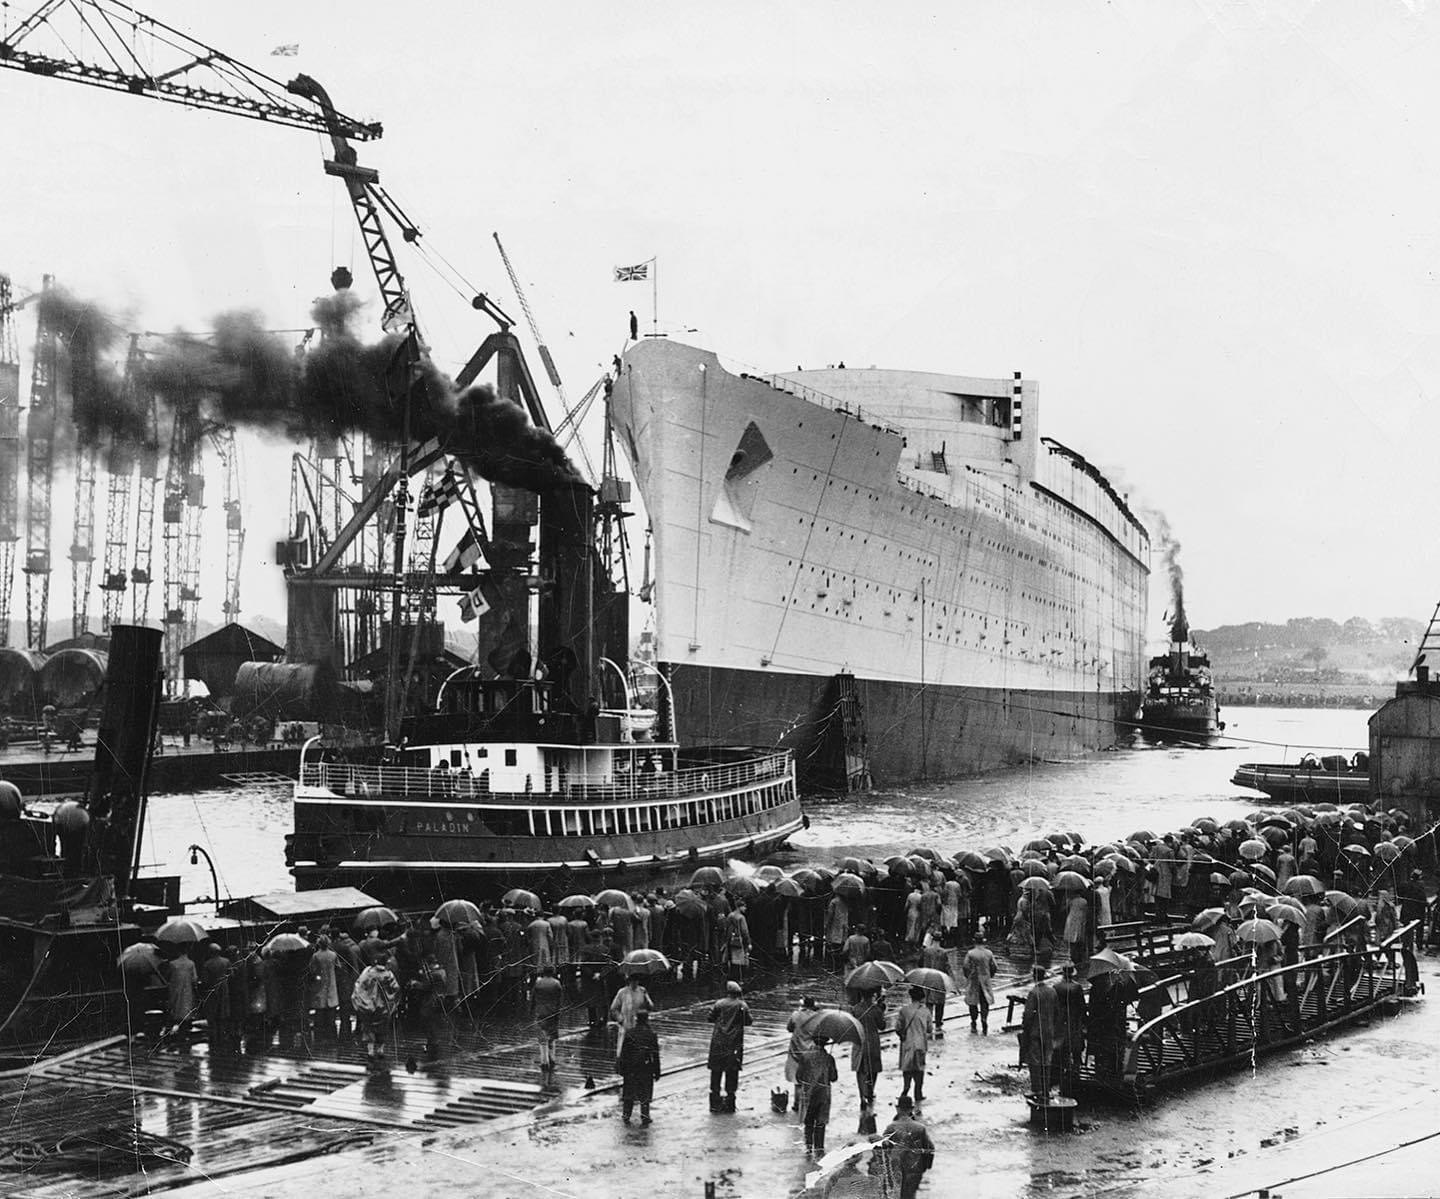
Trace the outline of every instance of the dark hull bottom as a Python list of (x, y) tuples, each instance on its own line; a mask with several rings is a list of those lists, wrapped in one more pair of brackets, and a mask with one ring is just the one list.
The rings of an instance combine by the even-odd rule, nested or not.
[(1147, 740), (1193, 742), (1210, 740), (1223, 731), (1224, 725), (1220, 722), (1218, 705), (1195, 705), (1179, 709), (1165, 704), (1146, 704), (1142, 707), (1140, 725), (1141, 733)]
[[(912, 781), (972, 775), (1036, 760), (1064, 758), (1112, 745), (1133, 727), (1139, 692), (1016, 691), (889, 682), (858, 678), (854, 682), (872, 783), (881, 788)], [(802, 794), (843, 788), (846, 774), (836, 678), (708, 667), (674, 665), (670, 678), (678, 719), (678, 737), (686, 744), (781, 745), (793, 750)]]

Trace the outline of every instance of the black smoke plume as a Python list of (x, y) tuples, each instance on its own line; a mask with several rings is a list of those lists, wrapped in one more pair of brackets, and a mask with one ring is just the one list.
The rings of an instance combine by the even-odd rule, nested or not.
[[(121, 337), (121, 325), (100, 307), (77, 297), (65, 289), (58, 287), (45, 291), (38, 302), (38, 319), (55, 332), (57, 364), (62, 379), (67, 379), (73, 399), (73, 423), (76, 444), (86, 446), (98, 444), (107, 434), (129, 439), (135, 427), (122, 376), (111, 354)], [(73, 448), (64, 424), (57, 425), (57, 439), (62, 454)], [(143, 430), (143, 413), (139, 425)]]
[(147, 416), (143, 398), (153, 394), (160, 403), (162, 429), (173, 412), (194, 409), (202, 417), (295, 441), (362, 432), (392, 446), (435, 438), (474, 475), (539, 492), (582, 480), (552, 435), (532, 424), (525, 410), (484, 383), (460, 390), (406, 339), (397, 335), (366, 343), (354, 334), (353, 323), (362, 301), (346, 291), (318, 300), (310, 313), (322, 335), (316, 347), (302, 355), (265, 330), (256, 312), (222, 313), (208, 339), (178, 332), (145, 358), (138, 387), (128, 394), (108, 356), (119, 326), (96, 307), (66, 297), (53, 303), (57, 327), (74, 331), (66, 338), (75, 393), (77, 433), (84, 442), (97, 442), (107, 435), (135, 443), (144, 437)]
[(1175, 642), (1185, 642), (1189, 640), (1189, 629), (1184, 600), (1184, 575), (1178, 559), (1181, 546), (1163, 515), (1154, 514), (1153, 518), (1156, 524), (1164, 563), (1169, 577), (1171, 601), (1170, 641)]

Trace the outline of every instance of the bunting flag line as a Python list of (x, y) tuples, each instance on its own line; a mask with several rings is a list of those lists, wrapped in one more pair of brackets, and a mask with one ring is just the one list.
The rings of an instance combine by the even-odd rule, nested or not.
[(490, 605), (483, 595), (482, 586), (478, 586), (471, 591), (462, 595), (460, 601), (460, 616), (462, 621), (468, 622), (476, 619), (490, 610)]
[(459, 497), (459, 481), (452, 467), (447, 467), (440, 480), (433, 484), (427, 482), (418, 503), (417, 514), (422, 519), (442, 511)]
[(443, 573), (450, 574), (460, 570), (466, 570), (481, 558), (481, 551), (473, 532), (467, 529), (454, 550), (443, 562)]
[(630, 266), (618, 266), (614, 268), (614, 282), (622, 282), (645, 281), (649, 276), (649, 262)]

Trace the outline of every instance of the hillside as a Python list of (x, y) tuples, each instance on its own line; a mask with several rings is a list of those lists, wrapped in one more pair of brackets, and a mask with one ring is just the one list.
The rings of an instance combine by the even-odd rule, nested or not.
[(1280, 624), (1256, 622), (1192, 631), (1192, 641), (1209, 654), (1222, 702), (1285, 702), (1354, 703), (1367, 707), (1391, 694), (1395, 682), (1408, 673), (1425, 630), (1424, 621), (1403, 617), (1389, 617), (1374, 622), (1355, 616), (1341, 623), (1324, 617), (1299, 617)]

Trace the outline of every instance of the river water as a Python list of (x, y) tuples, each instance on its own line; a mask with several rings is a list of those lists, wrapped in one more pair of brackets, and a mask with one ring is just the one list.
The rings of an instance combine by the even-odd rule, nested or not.
[[(1258, 796), (1229, 783), (1236, 766), (1245, 761), (1296, 761), (1305, 751), (1350, 753), (1368, 747), (1367, 710), (1245, 708), (1226, 710), (1226, 734), (1208, 748), (1147, 745), (1140, 741), (1080, 759), (1039, 763), (984, 776), (806, 803), (812, 824), (779, 860), (796, 865), (809, 860), (828, 862), (847, 853), (883, 856), (925, 845), (947, 853), (1001, 843), (1017, 848), (1031, 837), (1054, 831), (1078, 832), (1097, 844), (1145, 827), (1159, 833), (1208, 814), (1220, 820), (1247, 813)], [(222, 897), (289, 889), (293, 884), (283, 860), (283, 835), (290, 830), (290, 796), (286, 786), (268, 786), (151, 797), (142, 861), (145, 873), (181, 875), (184, 900), (211, 895), (213, 885), (204, 856), (191, 865), (189, 845), (199, 844), (213, 859)]]

